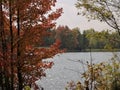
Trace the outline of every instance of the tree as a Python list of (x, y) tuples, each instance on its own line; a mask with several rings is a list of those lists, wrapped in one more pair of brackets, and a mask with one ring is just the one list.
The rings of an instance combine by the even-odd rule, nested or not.
[(8, 70), (7, 70), (6, 66), (2, 66), (5, 65), (5, 62), (7, 62), (7, 50), (8, 52), (7, 47), (6, 38), (5, 31), (4, 16), (3, 7), (2, 9), (3, 4), (3, 0), (0, 0), (0, 87), (4, 90), (4, 86), (7, 88), (5, 89), (9, 89), (9, 85), (10, 85), (8, 76), (5, 74), (8, 74)]
[(54, 29), (50, 29), (52, 30), (48, 30), (48, 35), (47, 36), (43, 38), (43, 43), (38, 43), (38, 46), (44, 46), (48, 47), (55, 42), (55, 34), (56, 34)]
[(107, 62), (103, 62), (95, 64), (96, 63), (91, 63), (87, 61), (86, 65), (85, 63), (87, 69), (81, 74), (81, 78), (82, 77), (76, 84), (74, 81), (69, 82), (66, 88), (66, 90), (119, 90), (120, 88), (120, 84), (119, 80), (120, 76), (120, 64), (118, 56), (114, 53), (113, 52), (113, 57), (108, 61)]
[(74, 39), (74, 49), (78, 49), (76, 50), (81, 51), (82, 47), (82, 35), (79, 30), (79, 28), (75, 27), (77, 28), (73, 28), (72, 31), (72, 32)]
[(84, 52), (86, 48), (87, 50), (89, 47), (89, 40), (87, 38), (87, 31), (83, 31), (82, 38), (82, 49)]
[(120, 15), (120, 0), (78, 0), (76, 4), (76, 7), (81, 10), (78, 14), (83, 14), (81, 15), (85, 16), (90, 19), (98, 19), (98, 20), (106, 22), (108, 25), (118, 31), (118, 32), (120, 36), (120, 17), (119, 19)]
[(12, 90), (16, 89), (21, 90), (23, 89), (23, 87), (31, 84), (35, 84), (35, 81), (39, 79), (43, 76), (45, 76), (45, 72), (44, 72), (47, 68), (51, 68), (53, 64), (53, 62), (46, 62), (42, 60), (48, 58), (49, 58), (60, 52), (62, 52), (63, 51), (59, 50), (59, 46), (60, 42), (58, 41), (52, 45), (48, 48), (37, 48), (35, 47), (38, 42), (42, 42), (42, 38), (47, 36), (48, 33), (47, 30), (55, 26), (55, 22), (54, 21), (60, 16), (62, 12), (62, 8), (55, 10), (57, 11), (52, 11), (52, 7), (54, 7), (56, 2), (56, 0), (45, 0), (47, 1), (39, 0), (1, 0), (0, 3), (0, 52), (0, 87), (3, 90), (9, 89)]
[(118, 33), (116, 32), (111, 32), (107, 30), (104, 30), (100, 32), (96, 31), (93, 29), (89, 29), (85, 31), (86, 33), (86, 37), (89, 42), (88, 45), (93, 49), (109, 49), (107, 48), (111, 49), (109, 48), (114, 49), (116, 48), (119, 49), (119, 41), (120, 43), (119, 39), (120, 37)]
[[(71, 45), (70, 47), (71, 44), (69, 42), (71, 41), (70, 37), (71, 39), (71, 35), (70, 30), (68, 26), (59, 26), (56, 30), (56, 34), (55, 39), (57, 39), (61, 41), (61, 48), (65, 48), (70, 49)], [(69, 44), (68, 45), (68, 43), (69, 43)]]
[(65, 48), (69, 51), (73, 50), (71, 51), (75, 50), (78, 50), (79, 48), (79, 42), (78, 38), (80, 34), (80, 32), (78, 30), (74, 29), (72, 30), (68, 28), (70, 27), (66, 26), (59, 26), (56, 30), (56, 34), (55, 38), (60, 40), (61, 42), (61, 47), (62, 49)]

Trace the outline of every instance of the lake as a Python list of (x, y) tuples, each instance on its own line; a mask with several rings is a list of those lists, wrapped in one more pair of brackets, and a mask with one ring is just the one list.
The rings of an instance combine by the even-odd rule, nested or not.
[[(72, 81), (70, 80), (77, 81), (81, 80), (81, 75), (80, 77), (81, 73), (87, 68), (85, 68), (86, 66), (81, 63), (86, 63), (87, 60), (89, 63), (91, 59), (92, 61), (92, 62), (96, 63), (105, 62), (109, 60), (110, 60), (113, 55), (113, 53), (111, 52), (91, 52), (93, 53), (85, 52), (77, 52), (73, 53), (73, 52), (71, 53), (65, 53), (56, 55), (54, 58), (47, 59), (47, 60), (51, 60), (54, 61), (54, 64), (52, 68), (47, 70), (46, 69), (46, 74), (47, 76), (42, 78), (41, 80), (37, 81), (37, 83), (38, 85), (43, 87), (44, 89), (45, 90), (65, 90), (65, 86), (67, 85), (67, 82)], [(120, 56), (120, 52), (116, 52), (116, 54)]]

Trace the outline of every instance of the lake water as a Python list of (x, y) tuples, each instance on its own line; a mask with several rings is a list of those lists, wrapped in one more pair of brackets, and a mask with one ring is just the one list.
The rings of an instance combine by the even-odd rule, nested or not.
[[(52, 68), (48, 70), (46, 70), (46, 74), (47, 76), (42, 78), (41, 80), (37, 81), (38, 85), (42, 86), (44, 89), (45, 90), (65, 90), (65, 87), (67, 83), (68, 82), (72, 80), (74, 81), (78, 81), (82, 79), (81, 78), (80, 76), (82, 72), (86, 69), (84, 64), (83, 66), (81, 63), (81, 62), (86, 63), (87, 60), (89, 63), (92, 57), (92, 61), (95, 63), (106, 62), (104, 61), (110, 60), (113, 55), (113, 53), (109, 52), (92, 52), (91, 54), (88, 52), (78, 52), (76, 53), (65, 53), (57, 55), (53, 58), (47, 59), (49, 60), (53, 60), (54, 62), (54, 64)], [(117, 53), (120, 57), (120, 52), (118, 52)]]

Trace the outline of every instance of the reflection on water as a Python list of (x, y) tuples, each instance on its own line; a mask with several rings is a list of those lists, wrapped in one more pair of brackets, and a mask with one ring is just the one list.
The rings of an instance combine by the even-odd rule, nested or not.
[[(90, 58), (90, 54), (89, 52), (81, 53), (82, 52), (78, 53), (66, 53), (58, 55), (57, 55), (53, 58), (48, 60), (54, 60), (54, 64), (55, 63), (53, 67), (51, 68), (53, 69), (46, 70), (47, 77), (43, 78), (42, 79), (42, 80), (37, 81), (38, 85), (42, 86), (44, 89), (45, 90), (64, 90), (65, 86), (67, 83), (68, 82), (72, 80), (74, 81), (78, 81), (81, 80), (80, 73), (84, 72), (85, 68), (85, 65), (80, 64), (82, 63), (86, 63), (86, 61), (90, 61), (91, 57)], [(92, 55), (92, 59), (94, 63), (104, 62), (110, 59), (114, 55), (110, 52), (93, 52), (91, 53)], [(120, 54), (120, 53), (116, 53), (119, 54)]]

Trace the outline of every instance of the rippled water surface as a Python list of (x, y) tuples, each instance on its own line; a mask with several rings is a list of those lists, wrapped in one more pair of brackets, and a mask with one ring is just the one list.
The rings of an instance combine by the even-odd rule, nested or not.
[[(50, 69), (46, 71), (47, 75), (47, 77), (43, 78), (37, 82), (40, 87), (41, 85), (44, 89), (45, 90), (64, 90), (65, 86), (67, 83), (68, 82), (72, 80), (75, 81), (81, 80), (80, 73), (81, 73), (86, 69), (84, 64), (83, 66), (81, 62), (86, 63), (86, 60), (90, 62), (91, 58), (94, 63), (104, 62), (110, 59), (113, 55), (113, 53), (109, 52), (92, 52), (91, 54), (88, 52), (84, 52), (86, 53), (79, 52), (81, 53), (66, 53), (57, 55), (53, 58), (48, 60), (53, 60), (54, 62), (54, 66)], [(119, 55), (120, 55), (120, 53), (116, 53)]]

